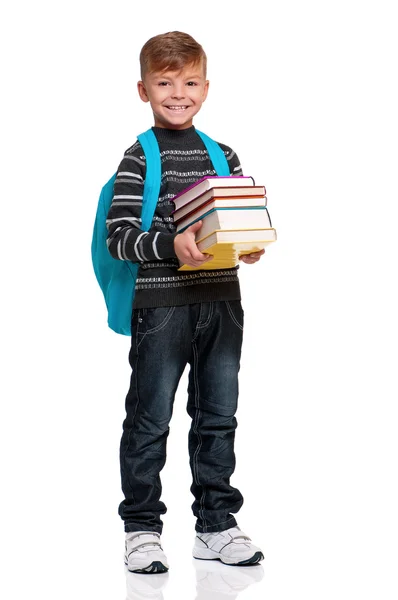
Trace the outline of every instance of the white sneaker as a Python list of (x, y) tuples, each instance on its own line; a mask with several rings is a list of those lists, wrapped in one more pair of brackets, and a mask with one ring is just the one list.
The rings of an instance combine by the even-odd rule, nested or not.
[(234, 527), (224, 531), (213, 533), (197, 533), (193, 552), (193, 557), (198, 559), (213, 560), (220, 560), (224, 563), (230, 565), (255, 565), (265, 558), (262, 551), (251, 543), (251, 539), (241, 531), (239, 527)]
[(124, 561), (129, 571), (137, 573), (162, 573), (168, 571), (169, 566), (165, 555), (161, 546), (159, 533), (147, 531), (142, 531), (138, 532), (127, 532), (125, 538), (125, 554)]

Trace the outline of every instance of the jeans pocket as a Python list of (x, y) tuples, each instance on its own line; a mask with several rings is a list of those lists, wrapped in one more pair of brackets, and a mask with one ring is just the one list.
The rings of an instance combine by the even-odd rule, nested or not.
[(232, 301), (226, 301), (226, 306), (229, 314), (233, 322), (239, 329), (243, 330), (244, 322), (244, 312), (240, 300), (236, 300)]
[(172, 306), (173, 307), (144, 308), (139, 311), (138, 320), (138, 335), (143, 336), (157, 332), (163, 329), (167, 324), (171, 318), (174, 312), (176, 307)]

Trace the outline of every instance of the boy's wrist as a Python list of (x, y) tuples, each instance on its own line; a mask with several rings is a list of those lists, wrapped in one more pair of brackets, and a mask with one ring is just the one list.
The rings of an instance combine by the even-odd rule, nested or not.
[(157, 245), (159, 250), (159, 254), (161, 257), (161, 259), (176, 258), (177, 256), (174, 245), (174, 241), (178, 233), (160, 233), (159, 236)]

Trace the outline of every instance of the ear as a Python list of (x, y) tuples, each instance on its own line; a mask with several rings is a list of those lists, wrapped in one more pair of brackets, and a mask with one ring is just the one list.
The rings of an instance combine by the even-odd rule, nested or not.
[(138, 92), (140, 97), (143, 102), (149, 102), (149, 98), (144, 84), (143, 81), (138, 81), (137, 86)]
[(205, 82), (203, 94), (203, 103), (206, 99), (208, 94), (209, 86), (209, 82), (207, 79)]

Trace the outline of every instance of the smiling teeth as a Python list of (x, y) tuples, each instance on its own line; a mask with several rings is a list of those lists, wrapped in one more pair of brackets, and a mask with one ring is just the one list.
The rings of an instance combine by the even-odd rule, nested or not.
[(174, 110), (184, 110), (188, 107), (186, 106), (168, 106), (169, 109)]

